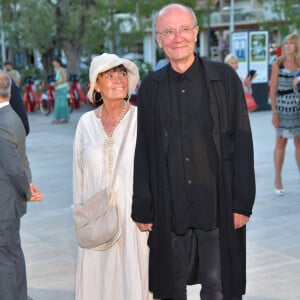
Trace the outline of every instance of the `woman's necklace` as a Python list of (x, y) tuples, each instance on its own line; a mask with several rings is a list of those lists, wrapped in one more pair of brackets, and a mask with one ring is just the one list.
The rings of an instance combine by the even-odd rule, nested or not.
[(99, 119), (101, 123), (103, 129), (105, 133), (108, 137), (112, 137), (114, 132), (114, 131), (121, 121), (125, 115), (128, 110), (129, 106), (129, 104), (124, 100), (123, 104), (124, 104), (122, 109), (118, 116), (114, 119), (112, 118), (111, 120), (107, 119), (108, 120), (104, 121), (103, 114), (103, 108), (101, 105), (99, 112)]
[(99, 112), (99, 119), (101, 127), (105, 134), (105, 140), (103, 144), (104, 162), (107, 167), (108, 172), (111, 176), (112, 174), (113, 160), (113, 151), (114, 143), (113, 134), (115, 130), (125, 115), (129, 108), (129, 104), (125, 101), (124, 100), (124, 105), (118, 117), (109, 124), (109, 122), (104, 123), (103, 120), (103, 106), (100, 107)]

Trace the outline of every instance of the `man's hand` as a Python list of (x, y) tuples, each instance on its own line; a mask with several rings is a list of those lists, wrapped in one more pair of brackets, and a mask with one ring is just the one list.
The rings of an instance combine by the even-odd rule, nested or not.
[(148, 224), (136, 222), (136, 224), (140, 231), (152, 231), (153, 223), (148, 223)]
[(249, 221), (249, 217), (241, 214), (235, 213), (233, 214), (234, 222), (234, 228), (237, 229), (238, 229), (244, 226)]
[(35, 187), (34, 183), (30, 183), (31, 195), (30, 202), (37, 201), (42, 201), (43, 199), (43, 197), (41, 191)]

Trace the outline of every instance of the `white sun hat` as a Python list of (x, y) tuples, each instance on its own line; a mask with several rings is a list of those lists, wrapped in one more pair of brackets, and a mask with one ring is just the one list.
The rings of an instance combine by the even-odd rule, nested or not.
[(88, 97), (91, 102), (93, 102), (93, 97), (95, 85), (97, 78), (98, 74), (105, 72), (118, 66), (123, 65), (127, 69), (128, 81), (128, 97), (132, 94), (136, 87), (139, 80), (139, 72), (137, 66), (133, 62), (129, 60), (124, 58), (120, 58), (120, 57), (114, 54), (104, 53), (100, 55), (93, 58), (90, 65), (89, 72), (90, 88), (88, 92)]

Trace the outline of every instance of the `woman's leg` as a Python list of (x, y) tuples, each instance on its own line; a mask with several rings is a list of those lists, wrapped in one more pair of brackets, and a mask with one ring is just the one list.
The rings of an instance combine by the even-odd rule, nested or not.
[(296, 136), (294, 139), (295, 149), (295, 155), (298, 168), (299, 173), (300, 175), (300, 136)]
[(284, 159), (285, 153), (285, 149), (287, 144), (287, 140), (286, 138), (278, 137), (276, 139), (276, 143), (274, 152), (274, 156), (275, 176), (275, 189), (281, 190), (283, 187), (282, 182), (281, 175)]

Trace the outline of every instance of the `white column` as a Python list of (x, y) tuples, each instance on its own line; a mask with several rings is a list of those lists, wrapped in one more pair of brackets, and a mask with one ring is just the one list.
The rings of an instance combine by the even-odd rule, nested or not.
[(230, 54), (232, 51), (232, 34), (234, 31), (234, 0), (231, 0), (230, 3), (230, 46), (229, 44)]
[(156, 63), (156, 48), (155, 41), (153, 37), (152, 33), (147, 33), (147, 34), (144, 38), (143, 48), (144, 56), (144, 61), (150, 64), (151, 64), (154, 70)]
[(153, 12), (151, 18), (152, 22), (151, 23), (151, 28), (152, 29), (148, 30), (146, 37), (145, 36), (143, 46), (144, 48), (144, 61), (151, 64), (152, 68), (155, 69), (156, 63), (156, 50), (155, 31), (155, 24), (154, 24), (156, 12)]
[(2, 62), (2, 66), (6, 60), (6, 52), (5, 37), (3, 29), (2, 11), (2, 7), (0, 5), (0, 28), (1, 26), (0, 32), (1, 46)]
[(200, 38), (199, 52), (200, 56), (209, 57), (208, 48), (208, 30), (204, 30), (206, 31), (201, 31), (200, 33), (199, 40)]

